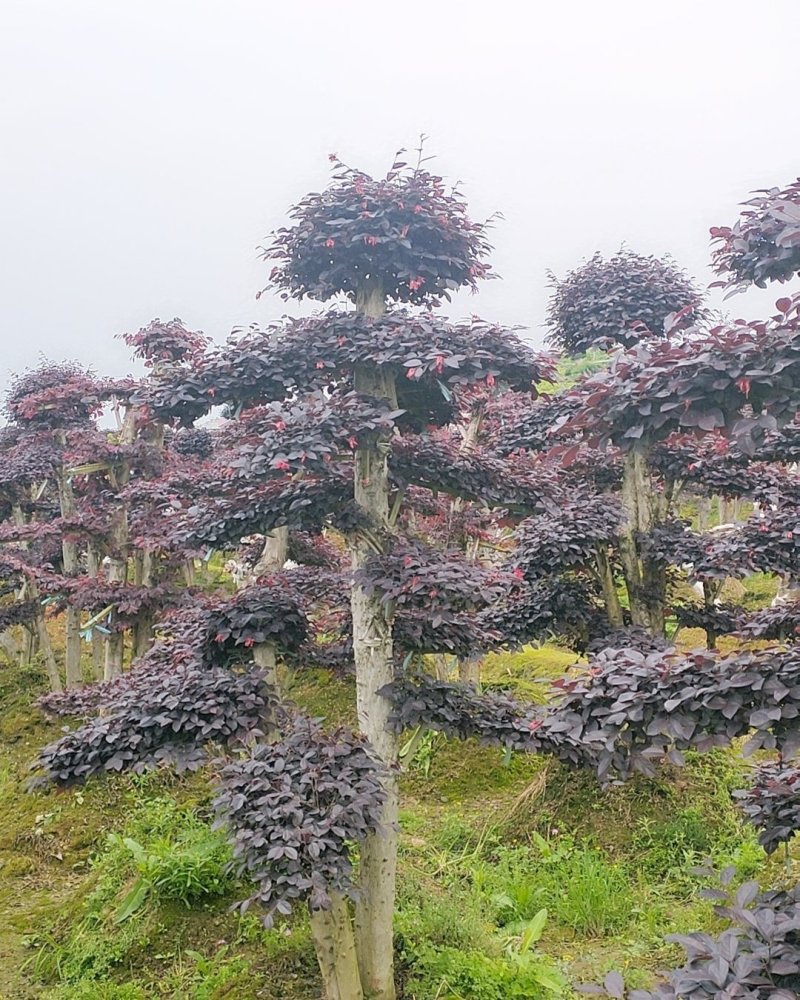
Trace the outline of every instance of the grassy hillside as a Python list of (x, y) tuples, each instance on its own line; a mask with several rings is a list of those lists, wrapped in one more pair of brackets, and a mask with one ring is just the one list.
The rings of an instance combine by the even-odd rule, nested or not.
[[(731, 804), (730, 791), (747, 783), (746, 767), (733, 751), (692, 758), (687, 768), (602, 793), (592, 778), (538, 758), (504, 758), (500, 751), (430, 735), (420, 742), (403, 778), (402, 842), (396, 943), (405, 998), (417, 1000), (470, 1000), (570, 996), (566, 983), (595, 978), (614, 967), (624, 971), (632, 985), (644, 984), (680, 954), (662, 941), (667, 933), (715, 926), (709, 904), (698, 899), (699, 880), (690, 870), (705, 857), (736, 866), (740, 875), (774, 885), (793, 876), (781, 860), (768, 862)], [(0, 672), (0, 999), (139, 1000), (146, 998), (309, 1000), (320, 995), (308, 926), (302, 914), (268, 932), (254, 915), (231, 912), (230, 905), (247, 893), (226, 873), (227, 846), (210, 827), (208, 772), (179, 779), (167, 772), (97, 780), (77, 792), (26, 793), (27, 768), (38, 747), (59, 735), (59, 726), (45, 723), (32, 703), (44, 684), (40, 674), (5, 664)], [(488, 680), (513, 686), (530, 698), (539, 678), (559, 674), (572, 658), (562, 651), (547, 649), (489, 658)], [(315, 673), (295, 678), (290, 695), (306, 709), (333, 722), (354, 719), (352, 685)]]

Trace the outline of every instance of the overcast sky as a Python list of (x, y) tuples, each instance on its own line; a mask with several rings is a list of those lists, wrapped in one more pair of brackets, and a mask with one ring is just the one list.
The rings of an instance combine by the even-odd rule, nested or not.
[[(294, 308), (271, 296), (254, 299), (267, 277), (255, 248), (306, 191), (320, 188), (329, 180), (329, 151), (370, 172), (385, 172), (397, 147), (413, 145), (424, 130), (438, 171), (463, 183), (474, 217), (501, 210), (505, 217), (494, 232), (494, 264), (504, 281), (487, 283), (478, 297), (460, 296), (449, 311), (528, 326), (530, 339), (540, 343), (547, 297), (546, 269), (562, 273), (597, 249), (612, 253), (623, 241), (639, 253), (669, 253), (708, 283), (708, 226), (734, 222), (738, 204), (754, 188), (786, 184), (800, 174), (800, 0), (538, 0), (459, 0), (340, 0), (219, 0), (5, 0), (0, 6), (0, 290), (3, 316), (0, 389), (12, 373), (37, 363), (40, 355), (91, 362), (99, 372), (120, 375), (132, 370), (126, 349), (113, 335), (174, 316), (220, 340), (235, 325), (266, 321)], [(730, 300), (728, 307), (739, 316), (763, 314), (780, 292), (775, 289)]]

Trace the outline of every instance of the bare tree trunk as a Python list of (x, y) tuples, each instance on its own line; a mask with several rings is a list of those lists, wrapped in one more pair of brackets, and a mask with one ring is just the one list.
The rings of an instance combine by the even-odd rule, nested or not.
[[(20, 656), (21, 652), (21, 645), (14, 639), (16, 638), (8, 631), (0, 635), (0, 650), (9, 660), (13, 660)], [(27, 629), (24, 630), (27, 637), (29, 634)]]
[[(362, 895), (356, 904), (355, 919), (358, 961), (362, 988), (370, 1000), (394, 1000), (393, 932), (398, 836), (398, 797), (396, 777), (391, 770), (385, 780), (386, 801), (382, 812), (380, 830), (368, 836), (361, 849), (359, 881)], [(378, 694), (379, 690), (394, 680), (392, 626), (389, 612), (377, 594), (368, 595), (361, 587), (352, 586), (351, 603), (359, 728), (368, 738), (377, 757), (392, 769), (397, 763), (399, 753), (398, 738), (387, 728), (391, 702)], [(369, 445), (357, 449), (355, 457), (355, 501), (370, 521), (370, 530), (353, 533), (350, 539), (353, 569), (359, 571), (382, 544), (382, 538), (389, 529), (388, 438), (379, 434)], [(397, 404), (393, 376), (375, 365), (356, 369), (354, 381), (356, 391), (384, 400), (394, 409)], [(378, 317), (385, 311), (383, 290), (377, 282), (367, 280), (358, 291), (356, 308), (367, 316)]]
[(642, 557), (637, 536), (649, 532), (654, 525), (663, 521), (666, 513), (666, 502), (653, 486), (647, 463), (647, 454), (640, 451), (632, 451), (626, 454), (623, 465), (622, 498), (628, 521), (621, 531), (619, 548), (633, 622), (657, 635), (663, 635), (665, 627), (666, 569), (662, 564)]
[(708, 527), (710, 521), (711, 507), (711, 497), (703, 497), (699, 499), (698, 510), (698, 528), (699, 532), (704, 532)]
[[(242, 588), (252, 585), (260, 578), (280, 571), (286, 561), (288, 546), (288, 528), (282, 526), (266, 536), (263, 550), (252, 571), (240, 581)], [(279, 693), (276, 649), (274, 643), (259, 643), (253, 649), (254, 662), (262, 669), (269, 684)]]
[(63, 690), (60, 674), (53, 650), (45, 619), (43, 614), (38, 614), (36, 620), (36, 624), (39, 641), (39, 648), (44, 660), (46, 670), (52, 691), (58, 693)]
[(436, 679), (442, 681), (448, 681), (450, 673), (450, 665), (448, 655), (443, 653), (434, 653), (432, 657), (434, 667), (434, 671)]
[[(713, 611), (714, 607), (714, 603), (721, 589), (721, 583), (714, 583), (707, 581), (703, 581), (703, 591), (704, 607), (709, 611)], [(711, 628), (706, 628), (706, 634), (707, 648), (710, 650), (716, 649), (717, 637), (717, 633)]]
[(264, 548), (249, 577), (247, 583), (254, 583), (259, 579), (272, 574), (281, 570), (287, 559), (289, 532), (288, 527), (283, 526), (275, 529), (265, 537)]
[(624, 624), (624, 616), (617, 589), (616, 582), (606, 546), (601, 544), (597, 548), (596, 561), (602, 589), (607, 616), (610, 624), (613, 628), (621, 628)]
[(37, 635), (37, 629), (36, 622), (34, 621), (24, 626), (23, 640), (19, 650), (19, 657), (20, 667), (31, 663), (33, 657)]
[[(57, 662), (53, 650), (45, 619), (43, 610), (38, 610), (33, 624), (39, 641), (39, 648), (43, 658), (51, 690), (57, 694), (64, 690)], [(27, 580), (22, 590), (22, 599), (39, 600), (40, 596), (36, 584), (31, 580)], [(12, 516), (14, 524), (21, 528), (25, 523), (25, 517), (20, 505), (15, 505), (12, 509)], [(27, 549), (29, 543), (25, 542), (22, 547)]]
[[(134, 625), (132, 639), (132, 658), (136, 659), (144, 655), (152, 647), (154, 619), (150, 610), (140, 612)], [(152, 555), (149, 551), (143, 550), (135, 553), (133, 560), (134, 583), (138, 586), (149, 587), (153, 585), (153, 564)]]
[[(466, 657), (458, 659), (458, 674), (459, 680), (477, 688), (480, 682), (480, 669), (482, 658), (480, 654), (471, 654)], [(464, 431), (461, 445), (459, 451), (463, 453), (473, 448), (477, 443), (484, 417), (484, 409), (482, 405), (473, 411), (469, 422)], [(466, 558), (471, 561), (476, 561), (478, 553), (478, 539), (474, 547), (467, 546)], [(456, 497), (451, 503), (451, 510), (456, 513), (463, 509), (464, 501), (463, 497)]]
[(458, 676), (460, 681), (477, 688), (480, 682), (480, 668), (482, 657), (478, 652), (458, 660)]
[[(129, 538), (127, 509), (124, 504), (120, 503), (111, 530), (108, 578), (110, 582), (126, 583), (128, 572)], [(104, 679), (109, 680), (123, 673), (125, 632), (111, 632), (108, 637), (105, 650)], [(120, 434), (120, 444), (131, 445), (136, 440), (136, 408), (132, 406), (126, 411)], [(130, 466), (128, 461), (124, 461), (117, 472), (116, 479), (117, 490), (121, 490), (127, 485), (130, 475)]]
[[(92, 676), (94, 680), (102, 680), (104, 675), (104, 659), (105, 645), (102, 635), (95, 630), (92, 629), (91, 642)], [(87, 546), (87, 573), (89, 577), (96, 578), (100, 576), (100, 567), (101, 563), (99, 553), (94, 542), (90, 541)]]
[[(65, 614), (65, 669), (67, 689), (73, 689), (81, 686), (83, 681), (81, 665), (80, 609), (67, 606)], [(62, 467), (59, 471), (57, 484), (62, 517), (67, 518), (76, 514), (76, 507), (72, 485), (66, 470)], [(64, 538), (62, 542), (62, 559), (64, 574), (73, 579), (79, 571), (79, 558), (77, 543)], [(62, 431), (59, 441), (62, 446), (67, 443)]]
[[(125, 583), (127, 579), (127, 552), (128, 536), (127, 513), (122, 509), (117, 512), (111, 533), (111, 547), (112, 553), (109, 558), (108, 577), (109, 582)], [(105, 647), (104, 680), (110, 680), (120, 675), (123, 671), (124, 649), (124, 631), (112, 631), (107, 637)]]
[(361, 984), (352, 924), (347, 902), (341, 895), (331, 892), (331, 907), (327, 910), (310, 911), (310, 922), (313, 941), (322, 976), (326, 1000), (362, 1000), (364, 995)]

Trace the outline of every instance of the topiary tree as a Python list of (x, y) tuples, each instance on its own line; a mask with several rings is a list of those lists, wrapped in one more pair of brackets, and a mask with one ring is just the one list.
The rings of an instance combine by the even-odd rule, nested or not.
[[(419, 165), (410, 168), (398, 158), (385, 178), (375, 180), (335, 160), (334, 181), (324, 193), (310, 195), (290, 212), (291, 225), (277, 233), (263, 253), (274, 264), (270, 281), (287, 297), (327, 300), (344, 294), (351, 307), (235, 333), (222, 349), (174, 340), (174, 328), (141, 331), (135, 344), (159, 359), (133, 402), (151, 419), (170, 425), (176, 442), (212, 406), (223, 405), (229, 417), (206, 464), (192, 470), (176, 461), (165, 466), (162, 477), (129, 486), (126, 495), (163, 514), (159, 525), (146, 519), (135, 528), (139, 545), (156, 539), (176, 552), (234, 548), (254, 534), (337, 531), (344, 537), (351, 566), (346, 575), (335, 567), (312, 580), (293, 570), (267, 576), (257, 563), (252, 570), (267, 587), (296, 586), (305, 606), (335, 616), (338, 634), (333, 643), (273, 644), (285, 663), (341, 658), (349, 649), (355, 669), (359, 727), (368, 744), (342, 736), (331, 745), (317, 728), (276, 720), (263, 729), (274, 731), (279, 743), (259, 749), (250, 763), (225, 773), (254, 792), (277, 779), (288, 783), (302, 802), (308, 752), (321, 762), (330, 753), (332, 793), (308, 828), (312, 850), (301, 858), (292, 843), (279, 854), (258, 849), (251, 802), (223, 799), (221, 812), (243, 845), (242, 864), (261, 882), (258, 898), (284, 913), (286, 900), (273, 894), (270, 881), (288, 858), (294, 881), (291, 897), (309, 899), (318, 955), (329, 997), (394, 997), (393, 924), (397, 846), (397, 734), (389, 723), (393, 705), (382, 692), (423, 653), (451, 651), (464, 657), (501, 639), (478, 615), (520, 582), (515, 574), (466, 562), (461, 550), (435, 551), (419, 537), (404, 539), (400, 528), (412, 528), (402, 509), (440, 491), (485, 505), (516, 507), (522, 514), (542, 510), (542, 488), (531, 468), (508, 476), (508, 464), (462, 447), (446, 426), (458, 420), (463, 394), (478, 384), (490, 395), (506, 387), (532, 394), (536, 382), (553, 374), (551, 357), (537, 355), (511, 330), (478, 320), (451, 324), (428, 311), (461, 286), (472, 286), (488, 273), (486, 226), (470, 221), (461, 195)], [(357, 759), (370, 774), (362, 820), (325, 849), (331, 864), (309, 879), (322, 830), (351, 805)], [(348, 840), (360, 840), (358, 886), (350, 884)], [(252, 653), (272, 639), (262, 628), (241, 645)], [(282, 819), (261, 815), (277, 842)], [(262, 593), (246, 612), (257, 619), (265, 602)], [(55, 774), (61, 749), (55, 748), (45, 764)], [(353, 922), (343, 893), (356, 899)], [(284, 768), (273, 766), (273, 755), (283, 753)], [(148, 724), (125, 709), (136, 727)], [(226, 722), (221, 737), (238, 735)]]
[(573, 356), (580, 356), (594, 348), (608, 349), (617, 345), (632, 347), (643, 339), (667, 337), (680, 325), (687, 326), (703, 317), (702, 296), (694, 282), (669, 259), (640, 255), (624, 249), (606, 260), (598, 253), (561, 280), (550, 274), (554, 291), (548, 307), (547, 320), (550, 342)]

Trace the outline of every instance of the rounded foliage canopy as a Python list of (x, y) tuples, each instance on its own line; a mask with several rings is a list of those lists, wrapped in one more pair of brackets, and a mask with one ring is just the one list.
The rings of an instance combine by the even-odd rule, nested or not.
[(606, 261), (599, 252), (560, 281), (551, 275), (554, 292), (548, 308), (547, 324), (550, 329), (549, 341), (572, 355), (579, 355), (594, 347), (609, 347), (615, 344), (631, 347), (643, 338), (664, 336), (677, 325), (697, 319), (701, 312), (701, 293), (691, 279), (668, 258), (640, 255), (623, 249)]
[(289, 212), (292, 224), (277, 231), (262, 256), (275, 263), (270, 273), (270, 284), (283, 290), (285, 298), (326, 300), (340, 293), (353, 295), (368, 277), (374, 280), (391, 300), (408, 303), (435, 305), (462, 286), (474, 286), (490, 272), (484, 260), (491, 248), (486, 239), (486, 224), (470, 221), (463, 196), (455, 189), (446, 189), (443, 179), (417, 166), (411, 169), (403, 159), (402, 149), (385, 177), (377, 179), (343, 164), (334, 153), (329, 157), (334, 165), (334, 180), (324, 192), (309, 194)]

